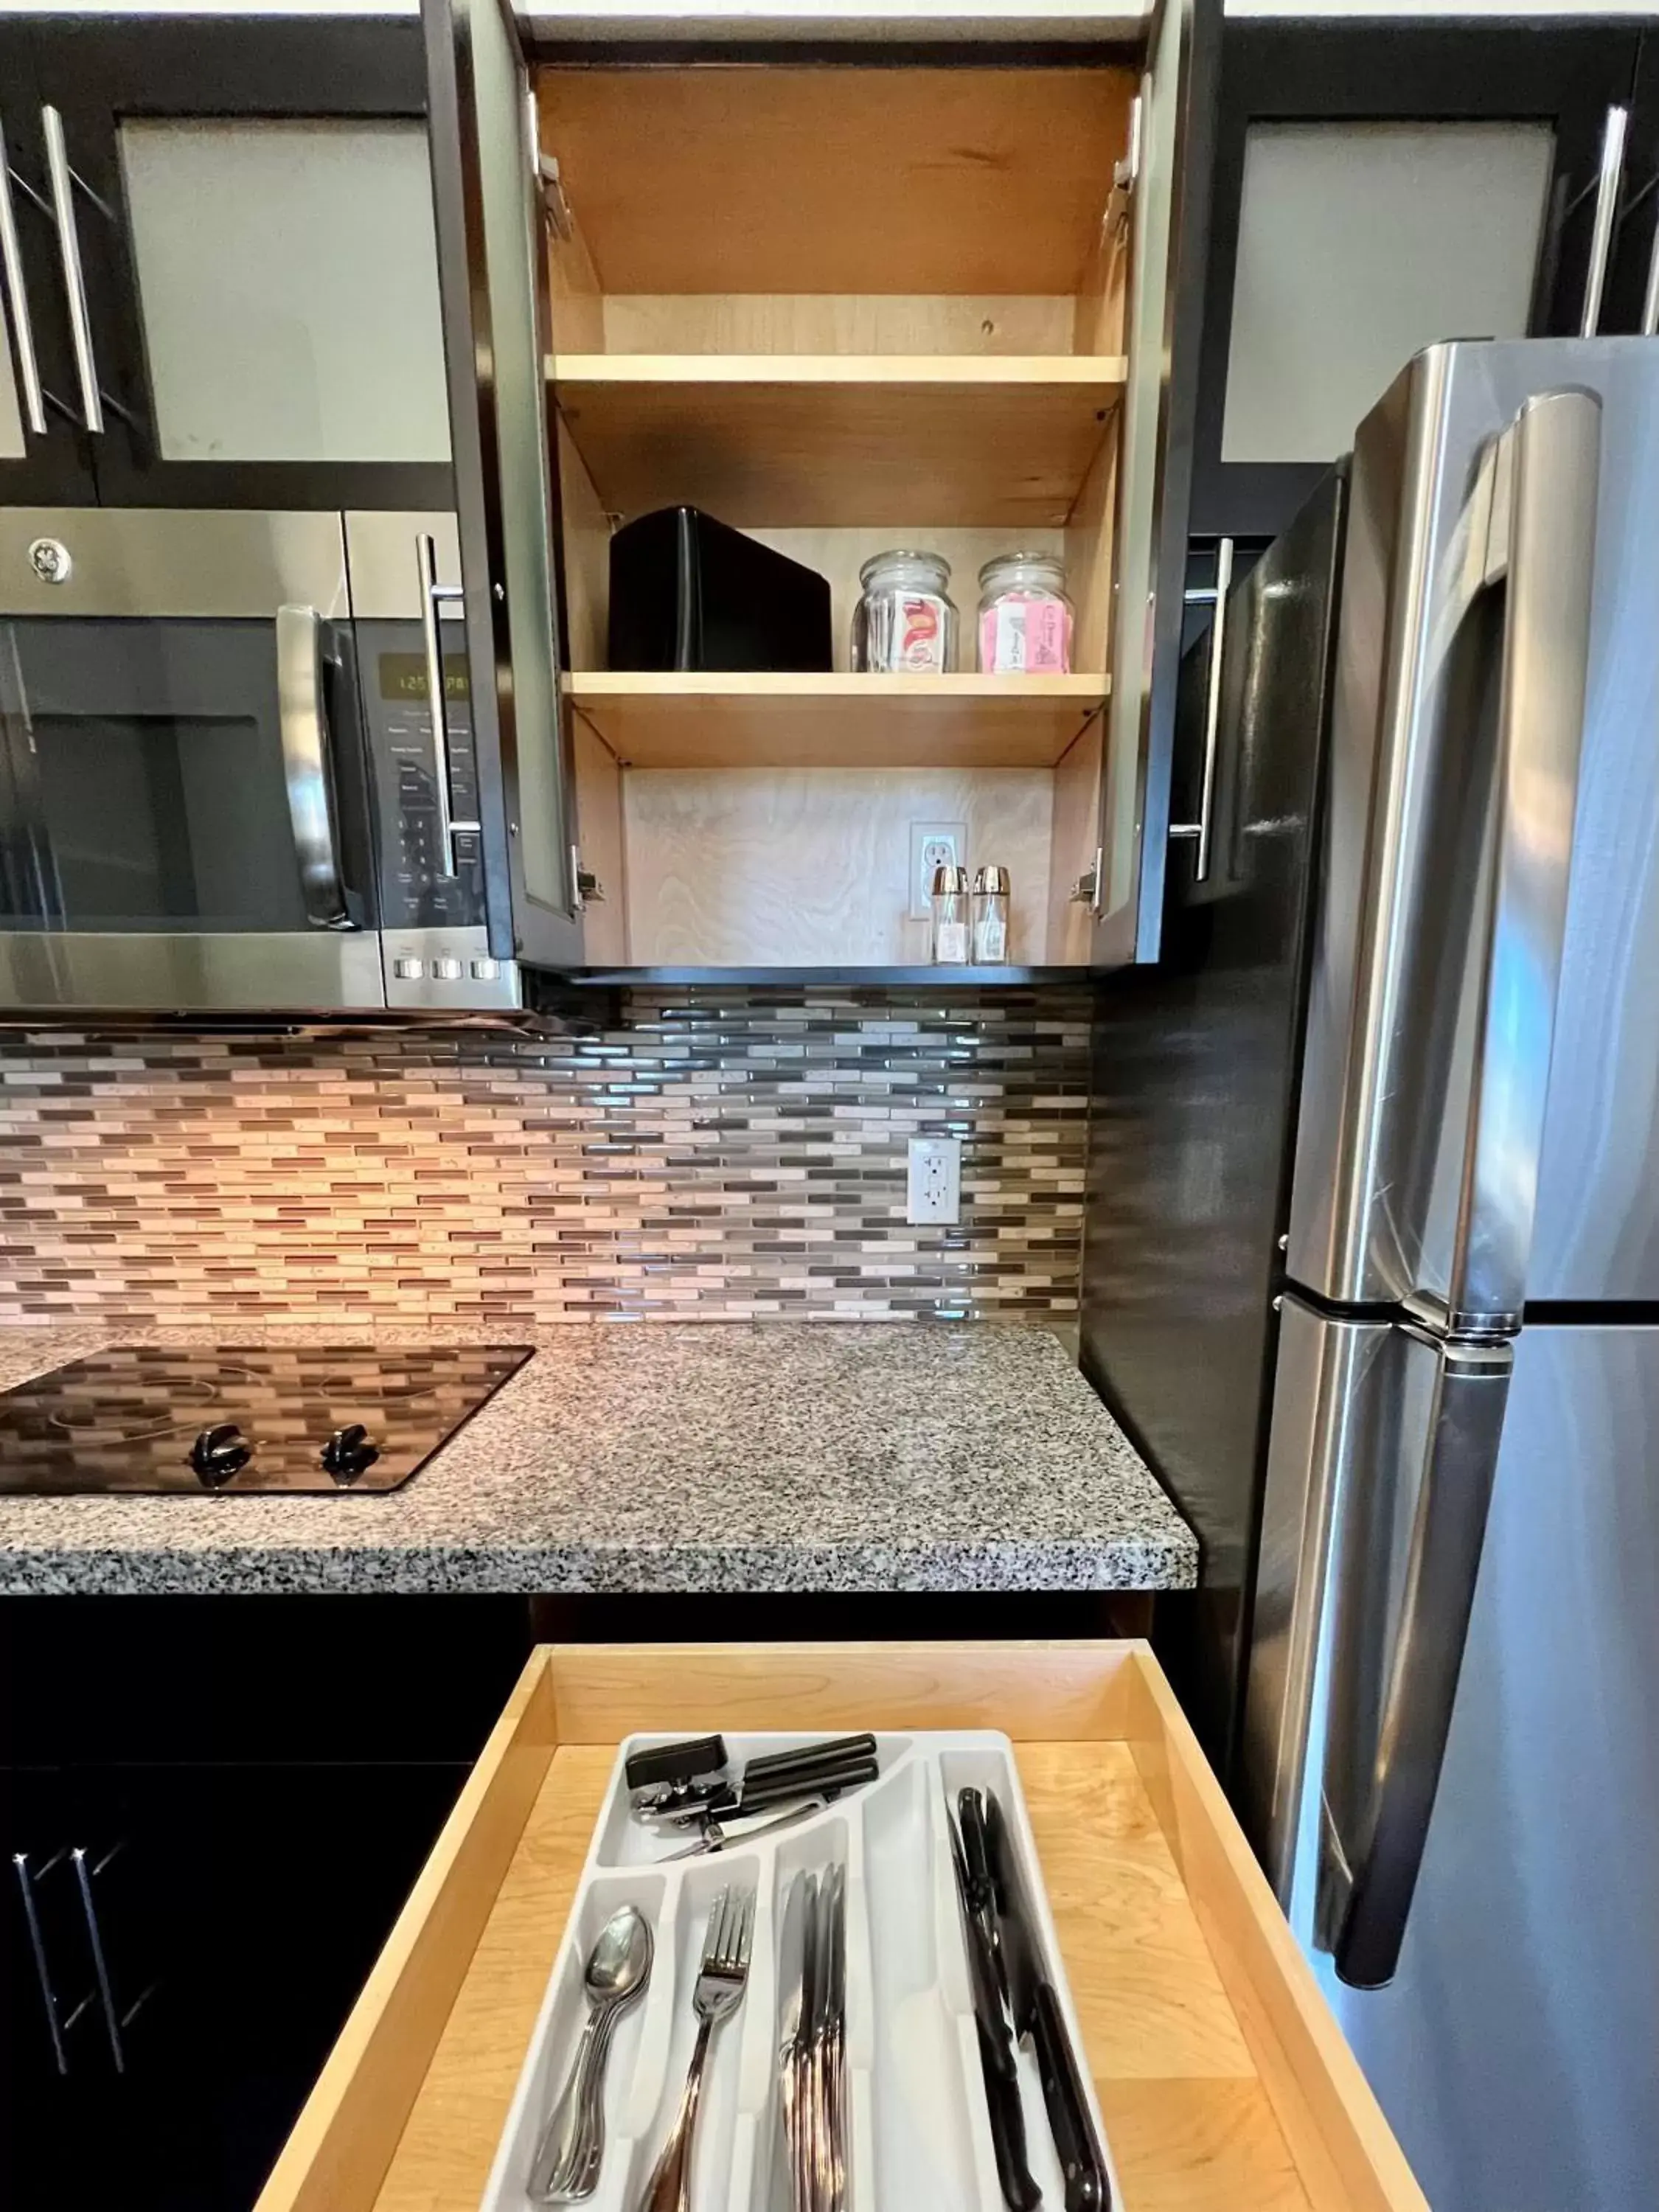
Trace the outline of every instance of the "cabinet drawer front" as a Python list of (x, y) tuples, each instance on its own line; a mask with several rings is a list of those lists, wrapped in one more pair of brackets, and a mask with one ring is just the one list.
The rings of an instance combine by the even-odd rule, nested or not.
[(1427, 2212), (1422, 2197), (1146, 1645), (1123, 1643), (538, 1648), (526, 1668), (260, 2199), (258, 2212), (473, 2212), (488, 2173), (621, 1736), (635, 1729), (1001, 1728), (1013, 1739), (1057, 1930), (1129, 2209), (1180, 2206), (1186, 2212)]

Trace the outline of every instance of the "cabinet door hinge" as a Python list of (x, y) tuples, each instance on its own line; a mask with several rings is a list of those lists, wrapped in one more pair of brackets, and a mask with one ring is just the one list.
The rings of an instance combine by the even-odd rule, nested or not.
[(574, 217), (562, 186), (558, 160), (541, 149), (539, 118), (533, 88), (526, 88), (526, 149), (545, 222), (561, 240), (568, 240), (574, 234)]
[(1070, 896), (1070, 902), (1085, 904), (1092, 913), (1099, 913), (1103, 873), (1103, 848), (1097, 847), (1091, 867), (1077, 878)]
[(1113, 185), (1103, 217), (1103, 234), (1111, 237), (1121, 233), (1128, 222), (1133, 194), (1139, 180), (1143, 155), (1144, 94), (1138, 92), (1131, 102), (1127, 152), (1114, 164)]
[(603, 884), (593, 872), (583, 865), (579, 847), (573, 845), (571, 848), (572, 879), (574, 888), (576, 910), (580, 912), (587, 905), (605, 902), (605, 896)]

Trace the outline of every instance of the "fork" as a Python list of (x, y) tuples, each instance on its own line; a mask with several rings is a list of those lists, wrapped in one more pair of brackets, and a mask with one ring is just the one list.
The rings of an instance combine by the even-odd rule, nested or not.
[(744, 1993), (749, 1961), (757, 1892), (738, 1894), (728, 1887), (718, 1893), (709, 1914), (702, 1961), (692, 1996), (698, 2028), (685, 2086), (673, 2126), (639, 2204), (639, 2212), (689, 2212), (692, 2145), (702, 2077), (714, 2029), (738, 2008)]

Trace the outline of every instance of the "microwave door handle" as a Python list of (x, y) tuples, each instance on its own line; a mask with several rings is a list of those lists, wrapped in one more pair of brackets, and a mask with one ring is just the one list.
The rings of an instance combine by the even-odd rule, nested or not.
[(307, 920), (313, 927), (342, 929), (352, 927), (345, 900), (335, 832), (319, 617), (314, 607), (289, 605), (277, 608), (276, 620), (279, 732), (288, 807)]
[(1559, 390), (1530, 398), (1491, 449), (1483, 477), (1486, 524), (1481, 586), (1502, 584), (1505, 592), (1495, 775), (1496, 842), (1485, 912), (1473, 1066), (1443, 1321), (1450, 1334), (1489, 1334), (1518, 1328), (1524, 1300), (1567, 910), (1569, 874), (1589, 665), (1600, 459), (1601, 404), (1592, 393)]
[(457, 832), (479, 830), (478, 820), (459, 821), (454, 817), (451, 757), (440, 629), (441, 605), (463, 599), (463, 587), (438, 582), (435, 542), (431, 534), (421, 533), (416, 538), (419, 592), (434, 749), (433, 790), (437, 818), (440, 878), (451, 880), (458, 874)]
[(1362, 1843), (1352, 1864), (1341, 1864), (1328, 1816), (1323, 1842), (1322, 1911), (1327, 1919), (1335, 1972), (1344, 1983), (1360, 1989), (1384, 1986), (1396, 1970), (1438, 1785), (1462, 1668), (1503, 1428), (1513, 1357), (1509, 1344), (1444, 1343), (1408, 1329), (1439, 1354), (1397, 1622), (1376, 1686), (1353, 1685), (1347, 1707), (1381, 1714), (1368, 1807), (1355, 1825)]

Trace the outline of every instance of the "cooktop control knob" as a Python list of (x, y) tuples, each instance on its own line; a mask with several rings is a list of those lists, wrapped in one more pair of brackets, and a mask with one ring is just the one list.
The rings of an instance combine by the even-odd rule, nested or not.
[(204, 1482), (212, 1486), (225, 1482), (252, 1457), (252, 1449), (235, 1423), (224, 1423), (201, 1431), (190, 1451), (190, 1464)]
[(355, 1423), (334, 1431), (320, 1454), (322, 1466), (338, 1481), (344, 1482), (356, 1479), (380, 1457), (380, 1451), (362, 1423)]

